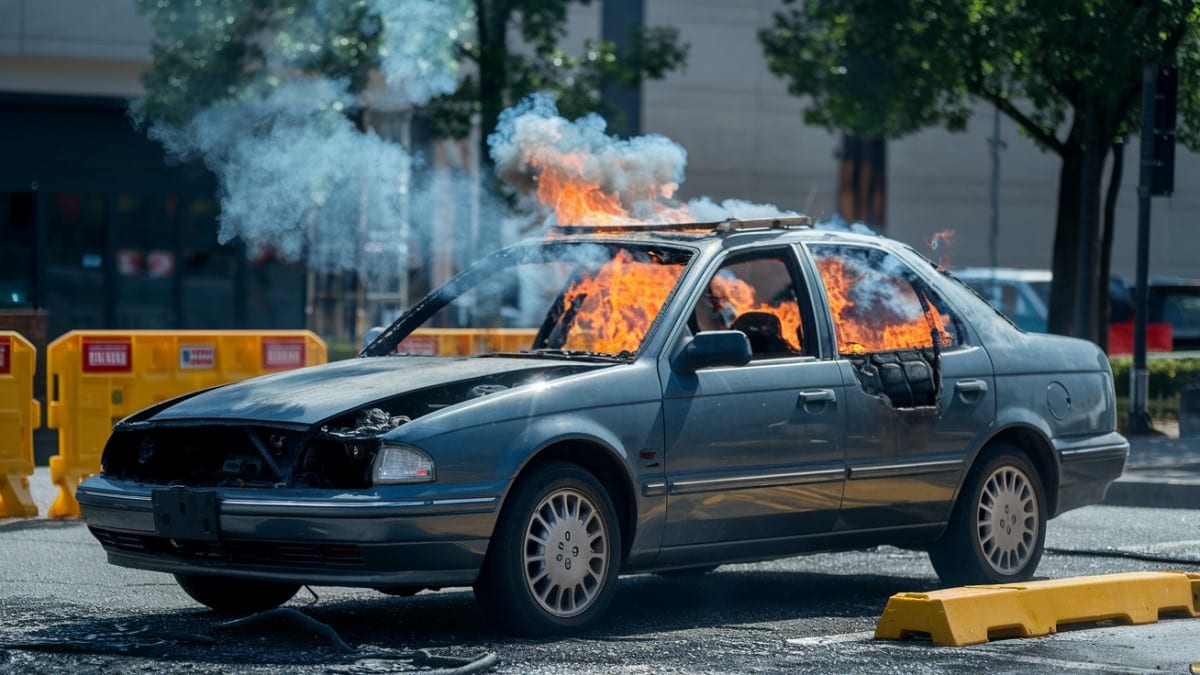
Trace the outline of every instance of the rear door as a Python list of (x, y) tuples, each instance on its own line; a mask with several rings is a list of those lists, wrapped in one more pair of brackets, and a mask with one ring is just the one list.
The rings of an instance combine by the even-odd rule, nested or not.
[(970, 451), (991, 425), (995, 414), (995, 386), (991, 358), (937, 291), (904, 258), (880, 247), (855, 244), (814, 244), (808, 246), (821, 277), (837, 342), (838, 362), (849, 385), (844, 395), (848, 426), (846, 441), (847, 480), (837, 530), (857, 530), (936, 523), (947, 518)]

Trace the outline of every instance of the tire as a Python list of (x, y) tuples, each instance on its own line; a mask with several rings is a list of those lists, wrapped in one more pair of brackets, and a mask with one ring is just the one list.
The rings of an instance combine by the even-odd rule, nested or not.
[(193, 599), (219, 613), (228, 614), (248, 614), (275, 608), (290, 600), (300, 588), (299, 584), (260, 581), (217, 576), (175, 574), (175, 579), (182, 589)]
[(929, 551), (930, 561), (941, 580), (949, 585), (1006, 583), (1028, 580), (1034, 574), (1043, 552), (1046, 526), (1046, 503), (1041, 476), (1022, 451), (1015, 446), (1004, 444), (997, 447), (972, 471), (955, 507), (946, 534)]
[(556, 461), (535, 469), (516, 485), (510, 502), (503, 510), (474, 590), (478, 600), (497, 628), (520, 635), (533, 637), (570, 633), (588, 629), (600, 619), (613, 598), (622, 554), (620, 529), (610, 497), (594, 476), (576, 465)]

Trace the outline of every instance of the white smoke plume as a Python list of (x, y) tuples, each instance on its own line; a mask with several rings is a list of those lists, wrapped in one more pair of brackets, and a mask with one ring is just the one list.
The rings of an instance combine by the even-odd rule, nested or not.
[[(617, 200), (624, 216), (631, 221), (650, 222), (691, 220), (716, 221), (731, 217), (744, 218), (798, 215), (774, 206), (757, 204), (739, 200), (714, 201), (706, 196), (682, 204), (671, 199), (684, 179), (687, 156), (684, 147), (664, 136), (653, 133), (624, 140), (606, 133), (606, 123), (599, 115), (589, 114), (573, 121), (561, 117), (552, 98), (545, 94), (533, 94), (501, 114), (496, 131), (487, 139), (499, 179), (531, 200), (545, 176), (551, 174), (597, 186), (599, 192)], [(589, 225), (590, 221), (558, 224)]]
[(421, 105), (439, 95), (455, 91), (458, 78), (458, 63), (457, 44), (468, 40), (467, 0), (371, 0), (371, 4), (383, 21), (382, 69), (389, 91), (400, 93), (402, 103)]
[[(251, 252), (270, 249), (287, 260), (306, 260), (312, 268), (327, 271), (362, 269), (364, 243), (392, 242), (398, 255), (405, 252), (404, 230), (413, 205), (408, 192), (414, 161), (400, 144), (358, 129), (345, 113), (358, 103), (348, 92), (345, 82), (296, 75), (311, 58), (346, 5), (342, 0), (317, 0), (271, 35), (262, 37), (267, 66), (263, 76), (235, 96), (232, 102), (215, 105), (197, 114), (183, 128), (156, 123), (149, 134), (182, 159), (200, 157), (218, 178), (221, 193), (220, 242), (241, 238)], [(458, 45), (467, 38), (466, 4), (461, 0), (365, 0), (383, 24), (381, 58), (388, 102), (406, 106), (423, 104), (435, 96), (452, 91), (457, 83)], [(395, 267), (396, 257), (377, 255), (372, 260)]]

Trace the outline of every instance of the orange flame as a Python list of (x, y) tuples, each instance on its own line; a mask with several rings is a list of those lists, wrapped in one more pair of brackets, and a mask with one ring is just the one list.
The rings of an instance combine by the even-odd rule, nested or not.
[(645, 186), (645, 193), (629, 197), (650, 206), (653, 212), (647, 217), (636, 217), (632, 215), (615, 192), (606, 192), (600, 184), (588, 180), (583, 176), (587, 153), (579, 152), (556, 155), (553, 163), (545, 161), (541, 153), (529, 153), (528, 162), (538, 168), (536, 196), (540, 204), (553, 211), (558, 225), (595, 226), (671, 222), (689, 222), (694, 219), (686, 206), (671, 207), (658, 201), (670, 196), (677, 187), (675, 183)]
[(952, 228), (934, 233), (926, 239), (926, 243), (930, 250), (936, 252), (943, 247), (947, 250), (939, 256), (939, 265), (945, 268), (951, 267), (951, 256), (949, 250), (956, 232)]
[(628, 216), (617, 195), (605, 193), (598, 184), (571, 178), (564, 168), (545, 168), (538, 176), (537, 197), (540, 203), (554, 210), (558, 223), (578, 225), (609, 225), (637, 222)]
[[(838, 258), (818, 258), (817, 263), (825, 288), (835, 326), (840, 352), (854, 354), (910, 348), (930, 347), (934, 344), (932, 331), (936, 330), (940, 344), (949, 344), (951, 339), (947, 329), (948, 321), (930, 303), (924, 303), (922, 316), (906, 321), (889, 310), (881, 316), (878, 308), (859, 308), (850, 298), (850, 289), (864, 279), (865, 271)], [(899, 282), (894, 282), (895, 296), (914, 295), (913, 290), (904, 288)]]
[(712, 279), (711, 286), (713, 294), (731, 305), (734, 317), (749, 311), (760, 311), (774, 314), (780, 321), (783, 333), (783, 337), (795, 352), (803, 351), (799, 339), (799, 329), (801, 325), (801, 318), (798, 305), (794, 302), (786, 302), (778, 304), (771, 304), (757, 300), (755, 290), (751, 285), (740, 279), (717, 276)]
[(574, 316), (563, 349), (614, 353), (637, 350), (653, 319), (659, 312), (683, 270), (680, 265), (665, 265), (634, 261), (628, 252), (622, 250), (616, 257), (601, 267), (595, 275), (580, 279), (564, 294), (564, 313)]
[[(565, 312), (574, 318), (563, 349), (613, 353), (636, 350), (681, 273), (682, 268), (635, 261), (624, 252), (592, 275), (577, 281), (564, 295)], [(655, 222), (687, 222), (695, 219), (685, 206), (670, 207), (659, 200), (671, 195), (676, 185), (646, 186), (646, 194), (633, 197), (653, 206), (649, 218), (634, 217), (622, 202), (621, 195), (585, 178), (586, 151), (567, 153), (528, 152), (527, 159), (537, 170), (537, 200), (554, 212), (558, 225), (609, 226)], [(818, 260), (833, 315), (840, 349), (845, 353), (860, 353), (932, 346), (934, 330), (942, 344), (948, 343), (947, 319), (926, 301), (921, 316), (908, 320), (892, 311), (881, 312), (875, 307), (857, 307), (850, 297), (850, 288), (861, 281), (867, 272), (834, 257)], [(712, 290), (738, 315), (750, 311), (766, 311), (780, 318), (784, 338), (797, 352), (801, 350), (798, 333), (802, 321), (797, 303), (770, 304), (756, 298), (754, 288), (743, 281), (715, 277)], [(933, 251), (949, 243), (955, 231), (949, 230), (933, 234), (927, 242)], [(907, 294), (914, 303), (922, 300), (893, 279), (895, 295)]]

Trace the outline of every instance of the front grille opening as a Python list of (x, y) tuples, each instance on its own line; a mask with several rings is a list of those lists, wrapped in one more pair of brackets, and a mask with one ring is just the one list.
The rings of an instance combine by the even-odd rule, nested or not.
[(371, 465), (378, 448), (378, 440), (370, 438), (334, 439), (296, 430), (257, 426), (227, 425), (206, 425), (147, 429), (117, 429), (111, 436), (102, 460), (102, 473), (116, 479), (154, 485), (183, 485), (193, 487), (306, 487), (336, 489), (362, 489), (370, 486)]
[(246, 565), (291, 565), (313, 569), (360, 569), (366, 566), (358, 545), (346, 543), (329, 543), (315, 544), (269, 541), (179, 541), (157, 536), (123, 532), (102, 528), (91, 527), (90, 531), (106, 550), (129, 553), (153, 555), (200, 562), (217, 562)]

